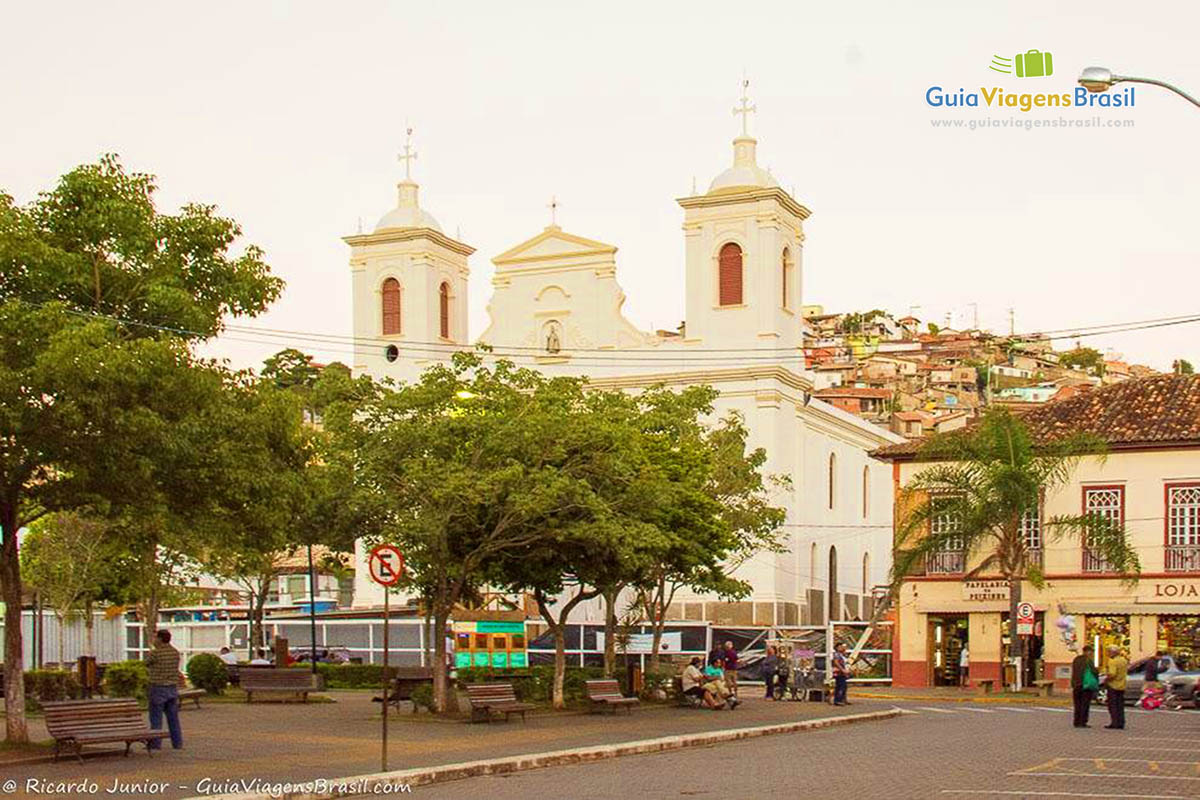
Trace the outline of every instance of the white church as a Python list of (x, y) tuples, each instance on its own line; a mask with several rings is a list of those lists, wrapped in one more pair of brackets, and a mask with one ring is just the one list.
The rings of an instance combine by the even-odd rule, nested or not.
[[(803, 356), (801, 316), (804, 222), (811, 213), (756, 162), (757, 141), (748, 134), (747, 119), (753, 107), (742, 97), (742, 134), (733, 140), (733, 164), (718, 174), (704, 193), (682, 198), (687, 319), (677, 332), (640, 330), (621, 313), (625, 297), (618, 281), (617, 247), (566, 231), (554, 224), (491, 259), (495, 267), (489, 325), (477, 341), (495, 347), (498, 357), (515, 352), (547, 373), (583, 375), (595, 386), (633, 390), (659, 384), (681, 387), (705, 383), (719, 390), (718, 415), (740, 411), (751, 432), (751, 445), (766, 449), (765, 473), (791, 475), (791, 488), (777, 491), (772, 503), (786, 508), (786, 553), (758, 553), (735, 573), (753, 586), (753, 596), (739, 603), (679, 593), (671, 610), (672, 619), (707, 620), (720, 625), (796, 625), (868, 617), (872, 587), (886, 583), (890, 566), (893, 502), (890, 466), (867, 456), (872, 449), (900, 440), (896, 435), (815, 399)], [(356, 373), (411, 381), (430, 362), (473, 345), (466, 328), (470, 246), (446, 235), (420, 202), (405, 148), (406, 178), (398, 184), (398, 205), (381, 218), (372, 232), (345, 237), (351, 249)], [(356, 606), (381, 606), (383, 595), (368, 575), (360, 548), (355, 590)], [(580, 607), (581, 619), (600, 618), (600, 609)]]

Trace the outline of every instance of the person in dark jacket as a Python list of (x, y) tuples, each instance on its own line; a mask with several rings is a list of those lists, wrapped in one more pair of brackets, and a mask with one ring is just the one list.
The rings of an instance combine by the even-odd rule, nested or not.
[(768, 646), (766, 652), (762, 665), (762, 674), (766, 689), (765, 699), (775, 699), (774, 694), (774, 689), (780, 662), (775, 646)]
[(1093, 662), (1093, 649), (1091, 645), (1085, 645), (1081, 653), (1072, 661), (1071, 670), (1071, 684), (1074, 707), (1074, 728), (1089, 727), (1088, 722), (1090, 706), (1099, 684), (1098, 677)]

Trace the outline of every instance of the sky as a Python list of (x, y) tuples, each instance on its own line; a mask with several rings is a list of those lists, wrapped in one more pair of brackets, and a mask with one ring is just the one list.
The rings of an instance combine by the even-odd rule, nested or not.
[[(682, 211), (675, 202), (729, 166), (742, 78), (748, 78), (760, 162), (810, 210), (803, 257), (803, 302), (839, 311), (880, 308), (962, 328), (974, 323), (1007, 333), (1011, 307), (1018, 333), (1200, 314), (1200, 239), (1195, 234), (1200, 195), (1200, 109), (1160, 88), (1139, 85), (1132, 109), (933, 108), (927, 89), (1068, 94), (1085, 65), (1168, 80), (1200, 95), (1200, 4), (1044, 1), (1023, 6), (953, 2), (541, 3), (365, 2), (352, 3), (9, 3), (0, 12), (0, 189), (26, 203), (74, 166), (115, 151), (128, 168), (158, 175), (160, 210), (171, 212), (187, 201), (212, 203), (237, 221), (288, 285), (283, 297), (251, 327), (350, 335), (349, 247), (340, 238), (367, 229), (393, 207), (406, 126), (413, 128), (422, 203), (447, 233), (471, 244), (470, 330), (473, 337), (486, 327), (493, 257), (542, 231), (554, 196), (564, 230), (615, 245), (627, 316), (643, 329), (673, 328), (684, 318)], [(1179, 356), (1200, 364), (1199, 323), (1084, 338), (1082, 342), (1164, 370)], [(300, 345), (322, 361), (351, 358), (347, 347), (239, 333), (207, 348), (237, 366), (250, 366), (286, 344)], [(1053, 76), (1034, 78), (995, 73), (988, 64), (1032, 49), (1053, 53)], [(1131, 120), (1129, 127), (933, 127), (943, 121), (1084, 120)]]

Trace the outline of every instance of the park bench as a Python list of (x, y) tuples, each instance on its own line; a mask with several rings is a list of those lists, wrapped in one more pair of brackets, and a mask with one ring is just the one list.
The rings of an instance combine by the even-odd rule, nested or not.
[(1045, 679), (1032, 681), (1032, 684), (1040, 694), (1046, 697), (1052, 696), (1055, 680)]
[[(423, 685), (433, 686), (432, 667), (393, 667), (389, 670), (392, 675), (388, 695), (388, 704), (398, 707), (401, 702), (412, 700), (414, 690)], [(372, 702), (380, 702), (382, 698), (375, 695)], [(412, 708), (413, 713), (417, 712), (417, 707), (414, 702)]]
[(981, 690), (985, 694), (989, 694), (993, 692), (996, 681), (993, 679), (977, 679), (973, 681)]
[(678, 706), (683, 707), (698, 708), (703, 707), (703, 701), (701, 697), (685, 694), (683, 690), (682, 678), (679, 675), (672, 678), (672, 691)]
[(150, 729), (136, 700), (131, 698), (115, 699), (92, 699), (43, 702), (44, 718), (48, 732), (55, 740), (55, 761), (63, 749), (72, 749), (82, 764), (82, 747), (86, 744), (125, 742), (125, 753), (127, 757), (133, 744), (139, 742), (145, 743), (149, 755), (151, 742), (169, 735), (166, 731)]
[(181, 673), (178, 677), (178, 688), (177, 692), (181, 708), (183, 703), (188, 700), (193, 700), (197, 708), (200, 708), (200, 698), (206, 694), (205, 689), (189, 688), (185, 676)]
[(251, 702), (255, 693), (275, 693), (299, 695), (305, 703), (309, 693), (323, 690), (323, 683), (320, 675), (304, 669), (270, 668), (243, 671), (240, 676), (240, 687), (246, 694), (246, 703)]
[(526, 712), (535, 708), (533, 704), (518, 702), (513, 685), (509, 683), (488, 683), (486, 684), (466, 684), (466, 690), (472, 709), (472, 719), (483, 718), (490, 722), (493, 715), (503, 714), (507, 722), (512, 713), (520, 713), (524, 722)]
[(631, 713), (632, 707), (639, 704), (639, 699), (635, 697), (627, 697), (622, 695), (618, 682), (613, 679), (604, 679), (600, 680), (587, 680), (585, 684), (586, 694), (593, 708), (612, 708), (614, 715), (618, 707), (624, 707)]

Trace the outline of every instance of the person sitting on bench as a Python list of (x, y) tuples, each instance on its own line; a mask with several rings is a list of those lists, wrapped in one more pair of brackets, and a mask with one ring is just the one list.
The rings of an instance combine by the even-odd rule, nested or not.
[(685, 695), (701, 699), (705, 706), (714, 709), (720, 708), (720, 704), (705, 684), (706, 678), (700, 668), (702, 661), (699, 657), (694, 657), (681, 675), (682, 690)]
[(704, 687), (715, 697), (719, 704), (728, 703), (728, 708), (733, 709), (740, 702), (726, 682), (726, 672), (718, 665), (709, 665), (704, 669), (705, 682)]

